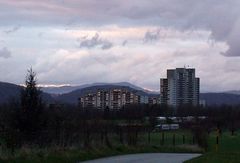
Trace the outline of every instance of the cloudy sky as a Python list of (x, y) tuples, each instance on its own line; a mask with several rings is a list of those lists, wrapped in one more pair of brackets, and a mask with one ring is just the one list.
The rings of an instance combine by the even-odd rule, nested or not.
[(0, 81), (10, 82), (18, 84), (23, 83), (28, 68), (32, 67), (37, 74), (38, 82), (42, 84), (82, 84), (98, 82), (130, 82), (139, 86), (153, 90), (159, 90), (159, 77), (166, 77), (166, 69), (187, 66), (196, 68), (197, 76), (201, 78), (201, 92), (233, 90), (240, 90), (240, 0), (203, 0), (199, 1), (187, 0), (133, 0), (129, 1), (119, 0), (43, 0), (39, 1), (33, 0), (0, 0)]

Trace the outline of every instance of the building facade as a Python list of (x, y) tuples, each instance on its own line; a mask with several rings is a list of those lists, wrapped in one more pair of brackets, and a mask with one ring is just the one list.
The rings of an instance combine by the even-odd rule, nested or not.
[(169, 105), (175, 107), (177, 107), (183, 105), (191, 105), (195, 106), (199, 105), (199, 91), (200, 79), (195, 77), (195, 69), (191, 68), (178, 68), (174, 69), (171, 69), (167, 70), (167, 78), (161, 78), (160, 81), (160, 103), (162, 104)]
[(141, 96), (132, 91), (130, 91), (124, 88), (118, 88), (114, 89), (110, 89), (108, 90), (100, 89), (93, 93), (88, 93), (84, 95), (78, 99), (79, 106), (82, 108), (94, 108), (103, 109), (107, 107), (109, 107), (109, 109), (120, 109), (121, 107), (133, 104), (139, 104), (143, 101), (140, 100), (142, 99)]

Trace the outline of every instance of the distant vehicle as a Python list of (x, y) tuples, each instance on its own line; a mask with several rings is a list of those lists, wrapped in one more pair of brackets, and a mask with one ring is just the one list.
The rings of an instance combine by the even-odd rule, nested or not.
[(179, 129), (179, 124), (170, 124), (170, 128), (171, 130), (175, 130)]
[(157, 122), (160, 123), (166, 123), (167, 118), (165, 117), (156, 117)]
[(180, 124), (158, 124), (160, 125), (156, 125), (153, 131), (156, 132), (162, 130), (176, 130), (180, 128), (179, 125)]
[(169, 124), (162, 124), (161, 129), (164, 130), (170, 130), (171, 129)]
[(164, 123), (168, 123), (166, 122), (170, 120), (172, 123), (181, 123), (182, 122), (182, 118), (180, 117), (156, 117), (157, 122), (163, 124)]

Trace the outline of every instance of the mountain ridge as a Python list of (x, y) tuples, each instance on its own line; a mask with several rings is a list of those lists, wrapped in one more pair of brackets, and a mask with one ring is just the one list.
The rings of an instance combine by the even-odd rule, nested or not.
[(141, 90), (147, 93), (154, 94), (159, 94), (158, 92), (154, 91), (150, 91), (148, 90), (135, 85), (128, 82), (118, 82), (116, 83), (97, 83), (87, 84), (72, 86), (68, 86), (52, 87), (40, 87), (42, 91), (43, 91), (50, 94), (57, 94), (59, 95), (69, 93), (76, 90), (85, 88), (95, 86), (109, 85), (118, 86), (127, 86), (134, 89), (139, 90)]
[[(4, 82), (0, 82), (0, 104), (6, 103), (12, 100), (13, 99), (19, 101), (20, 99), (20, 94), (23, 87), (23, 86), (18, 85), (10, 83)], [(42, 96), (41, 96), (44, 102), (49, 103), (51, 103), (55, 101), (50, 94), (43, 92), (42, 91)]]
[[(99, 83), (92, 86), (90, 86), (94, 84), (85, 85), (85, 87), (83, 88), (77, 89), (70, 92), (58, 95), (52, 95), (47, 93), (42, 90), (43, 94), (43, 100), (48, 102), (46, 103), (54, 103), (57, 101), (61, 103), (66, 103), (77, 104), (77, 99), (86, 92), (89, 91), (96, 91), (97, 89), (106, 88), (121, 88), (123, 87), (135, 92), (136, 92), (141, 95), (154, 96), (156, 96), (160, 94), (158, 93), (151, 93), (151, 91), (148, 92), (144, 89), (140, 87), (134, 86), (133, 84), (125, 82), (121, 82), (119, 83), (107, 83), (109, 84), (103, 83)], [(226, 92), (216, 93), (212, 92), (208, 93), (201, 93), (200, 95), (200, 99), (206, 101), (207, 105), (224, 105), (222, 104), (231, 105), (239, 105), (240, 103), (240, 95), (236, 94), (233, 94), (232, 91), (230, 92)], [(7, 103), (11, 98), (19, 100), (20, 96), (20, 91), (23, 87), (12, 83), (0, 82), (0, 104)], [(126, 83), (122, 85), (119, 84), (122, 83)]]
[(134, 92), (139, 95), (146, 96), (155, 96), (159, 94), (154, 94), (148, 93), (142, 90), (137, 90), (133, 88), (128, 86), (114, 85), (109, 84), (107, 85), (97, 85), (84, 88), (75, 90), (69, 93), (63, 94), (56, 97), (56, 100), (60, 102), (64, 102), (73, 104), (77, 104), (78, 100), (78, 98), (87, 93), (96, 93), (98, 89), (105, 90), (113, 89), (117, 89), (121, 88), (126, 89), (130, 91)]

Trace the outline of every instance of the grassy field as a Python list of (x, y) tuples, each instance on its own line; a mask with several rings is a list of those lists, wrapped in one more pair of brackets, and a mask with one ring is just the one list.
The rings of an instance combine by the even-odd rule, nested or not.
[[(41, 162), (48, 163), (56, 162), (60, 163), (71, 162), (75, 162), (80, 161), (109, 156), (126, 154), (137, 153), (162, 152), (193, 153), (198, 153), (203, 151), (195, 145), (192, 145), (192, 137), (190, 132), (184, 131), (172, 131), (170, 132), (165, 132), (164, 135), (165, 138), (164, 145), (161, 144), (162, 134), (160, 133), (151, 133), (150, 138), (150, 143), (148, 140), (148, 134), (143, 135), (139, 137), (139, 143), (135, 146), (122, 145), (118, 143), (117, 138), (118, 137), (112, 138), (113, 145), (111, 148), (104, 146), (93, 147), (85, 150), (78, 148), (56, 148), (38, 149), (34, 149), (24, 148), (17, 150), (14, 156), (12, 156), (2, 151), (0, 157), (0, 162), (4, 162), (28, 163), (37, 162), (35, 163)], [(185, 144), (183, 144), (182, 135), (185, 135)], [(173, 145), (173, 134), (175, 134), (175, 145)]]
[(233, 136), (232, 137), (230, 132), (224, 132), (220, 138), (219, 141), (219, 146), (217, 151), (216, 148), (216, 133), (211, 134), (208, 141), (209, 147), (208, 146), (208, 151), (203, 155), (199, 157), (185, 162), (188, 163), (239, 163), (240, 161), (240, 132), (235, 132), (237, 133)]
[[(164, 135), (164, 140), (163, 145), (167, 145), (167, 146), (171, 145), (175, 145), (173, 144), (173, 140), (175, 136), (175, 144), (176, 146), (189, 144), (193, 144), (193, 137), (190, 131), (182, 130), (178, 130), (174, 131), (168, 131), (163, 134), (160, 132), (151, 133), (150, 138), (150, 144), (153, 145), (162, 145), (162, 139), (163, 135)], [(144, 134), (141, 139), (145, 141), (145, 143), (149, 143), (148, 140), (148, 134)], [(185, 137), (183, 138), (183, 135)], [(184, 139), (185, 139), (186, 140), (182, 140)]]

